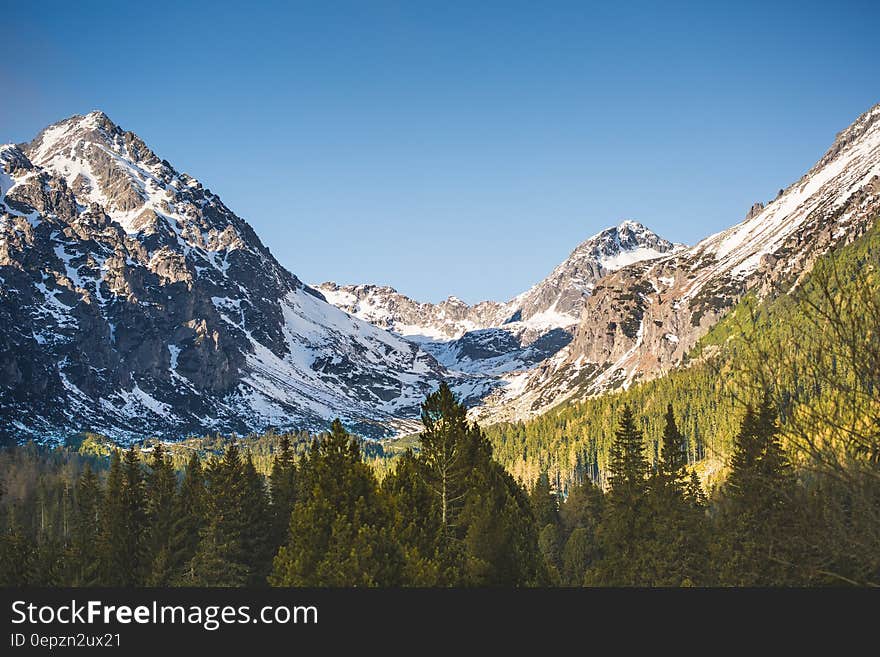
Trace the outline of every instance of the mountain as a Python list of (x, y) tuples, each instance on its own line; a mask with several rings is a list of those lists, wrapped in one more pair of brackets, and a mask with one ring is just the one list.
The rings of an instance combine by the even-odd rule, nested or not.
[(450, 370), (491, 378), (531, 368), (557, 353), (570, 342), (587, 298), (598, 281), (605, 275), (631, 263), (660, 257), (682, 247), (660, 237), (638, 222), (625, 221), (591, 237), (579, 245), (550, 275), (527, 291), (506, 302), (484, 301), (471, 306), (453, 296), (437, 304), (414, 301), (390, 287), (373, 285), (338, 285), (331, 281), (315, 286), (328, 301), (355, 316), (417, 343)]
[[(275, 426), (319, 429), (337, 415), (361, 434), (381, 435), (418, 416), (418, 403), (447, 373), (437, 361), (412, 343), (339, 310), (279, 264), (250, 227), (198, 181), (162, 160), (134, 133), (122, 130), (100, 111), (52, 124), (28, 144), (0, 146), (0, 433), (8, 438), (59, 438), (76, 431), (93, 430), (118, 438), (147, 435), (179, 437), (188, 433), (250, 431)], [(451, 378), (463, 384), (465, 396), (473, 387), (465, 377)]]
[(627, 265), (604, 277), (587, 298), (571, 343), (531, 371), (518, 373), (488, 399), (475, 415), (491, 420), (520, 419), (537, 414), (565, 400), (598, 394), (667, 372), (682, 365), (693, 345), (751, 289), (761, 297), (782, 292), (808, 272), (815, 260), (833, 246), (850, 242), (865, 233), (880, 208), (880, 105), (875, 106), (838, 135), (827, 153), (800, 179), (767, 204), (755, 204), (741, 223), (705, 239), (692, 247), (671, 252), (660, 258)]
[(469, 305), (452, 297), (438, 304), (418, 303), (385, 286), (306, 285), (277, 262), (249, 225), (196, 180), (155, 155), (139, 137), (118, 127), (99, 111), (51, 125), (28, 144), (0, 146), (0, 438), (58, 438), (88, 429), (119, 439), (147, 435), (177, 438), (190, 433), (259, 431), (268, 427), (324, 428), (335, 415), (363, 435), (379, 436), (417, 426), (419, 401), (444, 378), (481, 418), (490, 421), (528, 418), (566, 400), (597, 395), (683, 367), (696, 342), (751, 290), (761, 297), (779, 294), (797, 283), (825, 251), (862, 235), (880, 210), (880, 104), (857, 119), (806, 174), (767, 204), (754, 204), (742, 222), (689, 248), (669, 243), (636, 222), (624, 222), (585, 241), (543, 281), (510, 301)]

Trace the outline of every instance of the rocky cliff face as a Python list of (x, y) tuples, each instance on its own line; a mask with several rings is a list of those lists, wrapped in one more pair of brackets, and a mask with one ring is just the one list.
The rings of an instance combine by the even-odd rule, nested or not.
[(160, 159), (133, 133), (122, 130), (99, 111), (54, 124), (28, 145), (0, 147), (0, 432), (9, 437), (59, 437), (78, 430), (98, 430), (118, 438), (151, 433), (178, 437), (190, 432), (259, 430), (271, 425), (319, 428), (337, 414), (359, 431), (376, 435), (417, 416), (419, 401), (446, 374), (436, 361), (412, 344), (340, 311), (280, 265), (248, 225), (199, 182)]
[(830, 149), (805, 176), (767, 205), (754, 204), (742, 222), (689, 248), (668, 243), (635, 222), (625, 222), (587, 240), (543, 281), (510, 301), (469, 305), (452, 297), (439, 304), (417, 303), (388, 287), (324, 285), (310, 288), (279, 264), (247, 223), (229, 210), (215, 194), (153, 153), (136, 134), (122, 130), (98, 111), (47, 127), (31, 144), (0, 146), (0, 438), (58, 438), (82, 430), (100, 431), (118, 439), (147, 435), (180, 437), (189, 433), (258, 431), (270, 426), (320, 429), (337, 415), (355, 430), (373, 437), (416, 425), (419, 402), (442, 379), (448, 379), (481, 419), (527, 418), (567, 399), (605, 392), (679, 367), (696, 342), (750, 289), (761, 295), (780, 293), (794, 284), (824, 250), (862, 234), (880, 212), (880, 106), (876, 106), (839, 135)]
[(687, 249), (677, 250), (659, 259), (628, 265), (602, 278), (587, 298), (571, 344), (533, 370), (510, 378), (508, 386), (499, 389), (476, 414), (487, 419), (518, 418), (536, 414), (568, 398), (599, 393), (664, 373), (678, 366), (701, 337), (750, 289), (762, 295), (786, 291), (831, 245), (852, 240), (863, 233), (880, 212), (880, 104), (840, 134), (824, 157), (805, 175), (769, 204), (754, 204), (742, 222)]
[(599, 280), (607, 274), (631, 263), (660, 257), (681, 247), (661, 238), (641, 224), (633, 221), (624, 221), (593, 236), (581, 244), (546, 278), (525, 292), (505, 303), (488, 300), (471, 306), (453, 296), (437, 304), (416, 302), (388, 286), (364, 285), (339, 286), (331, 281), (315, 286), (332, 303), (349, 313), (418, 343), (448, 369), (490, 378), (534, 367), (555, 354), (570, 342), (586, 300)]

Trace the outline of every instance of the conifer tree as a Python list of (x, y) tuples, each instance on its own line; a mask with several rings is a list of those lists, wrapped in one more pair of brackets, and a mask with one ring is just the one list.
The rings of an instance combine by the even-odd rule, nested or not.
[[(419, 455), (408, 455), (387, 487), (398, 499), (409, 500), (394, 507), (400, 516), (395, 523), (406, 554), (418, 554), (416, 562), (441, 585), (517, 585), (547, 582), (547, 573), (538, 544), (538, 530), (527, 492), (492, 457), (491, 446), (479, 426), (467, 422), (465, 406), (457, 400), (447, 385), (441, 384), (440, 388), (425, 399), (421, 414), (426, 428), (422, 435)], [(429, 545), (433, 542), (436, 547), (432, 555)]]
[(248, 585), (253, 586), (265, 586), (271, 569), (275, 550), (272, 538), (272, 519), (268, 493), (264, 479), (257, 471), (253, 463), (252, 457), (249, 453), (243, 464), (244, 487), (242, 505), (244, 516), (242, 543), (245, 557), (244, 563), (249, 572)]
[(143, 582), (148, 564), (145, 547), (146, 529), (146, 505), (144, 485), (144, 475), (138, 450), (133, 444), (124, 454), (122, 468), (121, 508), (123, 527), (119, 548), (122, 568), (120, 574), (122, 585), (130, 587), (139, 585)]
[(687, 462), (686, 445), (685, 440), (678, 428), (671, 403), (667, 407), (664, 430), (662, 438), (661, 458), (658, 465), (658, 473), (661, 485), (672, 493), (678, 494), (683, 491)]
[(685, 441), (677, 426), (671, 404), (667, 407), (660, 460), (656, 472), (651, 478), (649, 486), (649, 504), (652, 523), (650, 538), (645, 547), (646, 577), (644, 584), (654, 586), (678, 586), (704, 583), (708, 557), (705, 513), (696, 500), (688, 500)]
[(448, 385), (442, 381), (438, 390), (428, 396), (422, 406), (422, 421), (425, 428), (420, 436), (422, 471), (425, 483), (437, 498), (443, 539), (456, 537), (457, 516), (464, 504), (466, 489), (466, 478), (473, 461), (478, 443), (473, 429), (467, 419), (465, 406), (459, 404)]
[(539, 548), (551, 583), (558, 584), (561, 580), (560, 572), (561, 562), (560, 534), (558, 500), (557, 496), (551, 489), (548, 472), (544, 470), (540, 474), (531, 491), (529, 497), (537, 528), (539, 532), (538, 537)]
[(610, 452), (609, 465), (609, 479), (611, 486), (602, 520), (597, 532), (597, 536), (603, 556), (590, 573), (591, 583), (602, 585), (625, 586), (637, 586), (646, 585), (651, 577), (650, 548), (652, 537), (651, 515), (647, 497), (648, 489), (647, 479), (648, 465), (645, 455), (642, 432), (637, 428), (633, 412), (629, 406), (625, 404)]
[(288, 434), (283, 434), (280, 438), (278, 451), (275, 455), (269, 482), (271, 498), (272, 528), (272, 536), (273, 552), (277, 552), (277, 548), (285, 542), (291, 514), (296, 497), (296, 465)]
[(96, 584), (100, 576), (98, 546), (101, 525), (100, 521), (101, 497), (100, 481), (88, 461), (76, 485), (75, 510), (71, 538), (69, 573), (68, 578), (72, 586), (88, 586)]
[(765, 394), (757, 409), (748, 406), (734, 444), (730, 473), (723, 489), (720, 519), (720, 553), (718, 557), (721, 584), (742, 586), (768, 586), (797, 584), (797, 550), (799, 537), (796, 530), (802, 511), (793, 470), (781, 443), (775, 410), (769, 395)]
[(648, 468), (642, 432), (636, 426), (633, 411), (629, 405), (624, 405), (620, 425), (615, 434), (615, 439), (610, 450), (609, 467), (611, 491), (611, 502), (616, 503), (636, 501), (645, 494), (647, 488), (646, 479)]
[(704, 492), (698, 476), (696, 470), (691, 470), (690, 476), (685, 491), (685, 498), (688, 504), (694, 509), (705, 515), (705, 510), (708, 505), (708, 501)]
[(129, 556), (125, 552), (124, 538), (127, 530), (123, 508), (123, 475), (120, 449), (114, 449), (111, 454), (101, 514), (101, 531), (99, 543), (100, 567), (99, 581), (102, 586), (124, 586), (126, 582), (125, 573), (127, 569)]
[(153, 450), (150, 462), (150, 472), (146, 480), (146, 503), (148, 531), (146, 539), (146, 557), (148, 566), (147, 583), (151, 586), (166, 586), (170, 582), (172, 574), (172, 541), (173, 514), (177, 483), (176, 476), (170, 459), (166, 455), (161, 443), (157, 443)]
[(247, 493), (247, 484), (240, 452), (236, 444), (232, 443), (226, 449), (222, 459), (212, 459), (206, 469), (205, 514), (206, 522), (201, 531), (199, 545), (191, 562), (192, 584), (203, 586), (243, 586), (253, 574), (250, 569), (244, 543), (247, 519), (245, 504)]
[(310, 452), (301, 463), (302, 495), (293, 508), (287, 542), (277, 553), (270, 581), (274, 586), (391, 586), (401, 583), (403, 556), (390, 535), (391, 514), (389, 502), (381, 492), (371, 469), (362, 461), (359, 447), (337, 419), (332, 423), (330, 435), (313, 442)]
[(536, 481), (530, 493), (530, 500), (536, 521), (539, 527), (543, 527), (549, 525), (557, 526), (559, 522), (559, 504), (557, 495), (552, 491), (549, 478), (548, 472), (543, 470)]
[(198, 452), (193, 452), (188, 461), (179, 492), (174, 501), (174, 507), (171, 546), (171, 566), (172, 578), (175, 583), (194, 583), (194, 575), (191, 569), (191, 561), (196, 552), (205, 520), (205, 489), (204, 476)]

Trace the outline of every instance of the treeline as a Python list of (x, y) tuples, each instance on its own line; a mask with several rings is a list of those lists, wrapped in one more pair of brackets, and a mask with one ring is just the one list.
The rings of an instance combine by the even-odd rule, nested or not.
[[(58, 454), (43, 457), (49, 474), (39, 484), (55, 492), (27, 510), (5, 503), (0, 552), (0, 584), (60, 586), (647, 586), (880, 584), (879, 464), (851, 472), (849, 482), (793, 466), (781, 438), (775, 405), (769, 395), (740, 415), (727, 482), (708, 499), (688, 459), (687, 440), (670, 405), (666, 410), (658, 459), (650, 461), (638, 418), (625, 406), (611, 446), (606, 491), (584, 475), (562, 496), (545, 470), (528, 493), (494, 458), (487, 437), (445, 385), (424, 401), (420, 452), (406, 451), (380, 483), (354, 440), (337, 421), (297, 459), (287, 437), (280, 439), (269, 477), (259, 474), (250, 455), (234, 444), (204, 460), (194, 451), (182, 471), (177, 473), (166, 450), (157, 444), (145, 461), (137, 448), (113, 451), (102, 473), (88, 459), (75, 473)], [(40, 452), (31, 447), (29, 458), (4, 456), (4, 480), (15, 481), (16, 463), (29, 464)]]
[[(686, 440), (684, 451), (689, 464), (718, 469), (730, 452), (743, 405), (729, 385), (729, 374), (719, 374), (713, 363), (699, 362), (658, 379), (638, 384), (629, 389), (565, 405), (529, 420), (490, 425), (485, 429), (498, 459), (519, 479), (531, 483), (546, 470), (553, 484), (565, 493), (585, 476), (601, 486), (608, 486), (610, 450), (625, 407), (638, 409), (637, 424), (646, 441), (646, 456), (652, 468), (659, 464), (665, 410), (671, 403)], [(711, 483), (716, 483), (713, 469)]]
[[(606, 487), (610, 450), (625, 406), (637, 410), (637, 424), (645, 436), (649, 463), (656, 468), (662, 443), (664, 410), (671, 403), (687, 441), (686, 456), (712, 486), (723, 480), (745, 402), (760, 397), (764, 389), (773, 394), (786, 440), (799, 443), (796, 458), (803, 451), (811, 453), (809, 459), (826, 458), (804, 443), (837, 433), (835, 439), (852, 438), (855, 432), (868, 433), (858, 425), (875, 426), (880, 413), (880, 367), (877, 336), (880, 331), (880, 228), (875, 223), (866, 234), (821, 256), (809, 274), (795, 284), (785, 280), (761, 300), (750, 293), (705, 335), (680, 369), (654, 380), (637, 383), (628, 389), (564, 405), (525, 422), (501, 423), (486, 428), (497, 458), (518, 478), (532, 483), (544, 469), (563, 491), (585, 474)], [(879, 440), (875, 433), (860, 444), (860, 450), (870, 450)]]
[[(194, 450), (182, 472), (177, 474), (167, 449), (156, 443), (146, 460), (137, 448), (112, 452), (103, 477), (87, 462), (73, 483), (54, 467), (58, 455), (50, 456), (37, 485), (54, 487), (51, 522), (34, 521), (45, 505), (32, 502), (25, 508), (4, 503), (3, 533), (0, 542), (0, 582), (4, 585), (140, 586), (379, 585), (464, 585), (537, 584), (543, 581), (536, 532), (527, 494), (491, 456), (491, 448), (479, 428), (467, 422), (464, 409), (445, 385), (424, 403), (422, 445), (419, 457), (408, 451), (380, 485), (359, 444), (336, 420), (329, 434), (316, 438), (298, 460), (286, 436), (281, 437), (268, 478), (259, 474), (250, 454), (230, 443), (222, 455), (201, 459)], [(14, 479), (15, 463), (34, 463), (20, 455), (6, 458), (3, 478)]]
[[(270, 428), (262, 433), (252, 433), (244, 436), (219, 434), (188, 437), (178, 441), (163, 443), (166, 454), (170, 457), (175, 470), (183, 470), (194, 452), (204, 458), (214, 455), (222, 456), (230, 442), (237, 444), (242, 452), (247, 452), (258, 472), (268, 476), (273, 466), (275, 454), (283, 440), (296, 458), (307, 452), (314, 438), (322, 436), (305, 430), (278, 432)], [(87, 459), (93, 457), (109, 457), (118, 446), (109, 438), (100, 434), (85, 432), (67, 439), (63, 445), (63, 452), (70, 458), (74, 458), (73, 452)], [(365, 459), (376, 464), (387, 459), (382, 443), (356, 437)], [(148, 438), (138, 443), (142, 459), (147, 460), (154, 446), (163, 441), (155, 438)]]

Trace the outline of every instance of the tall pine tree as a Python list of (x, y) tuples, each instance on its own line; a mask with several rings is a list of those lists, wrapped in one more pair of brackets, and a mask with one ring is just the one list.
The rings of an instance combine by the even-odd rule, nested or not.
[(702, 505), (688, 498), (686, 441), (678, 428), (671, 403), (666, 412), (660, 459), (657, 468), (649, 483), (649, 503), (652, 522), (650, 541), (645, 548), (646, 578), (645, 585), (658, 586), (679, 586), (705, 583), (705, 571), (708, 565), (706, 518)]
[(264, 478), (257, 471), (249, 453), (243, 464), (244, 487), (242, 507), (246, 514), (242, 539), (245, 557), (245, 564), (249, 572), (248, 586), (265, 586), (272, 567), (272, 562), (276, 549), (273, 542), (272, 531), (272, 518), (269, 497)]
[(171, 564), (172, 582), (179, 584), (193, 583), (195, 579), (192, 569), (192, 559), (197, 550), (205, 520), (205, 508), (206, 494), (203, 469), (197, 452), (193, 452), (188, 461), (179, 492), (174, 501), (173, 520), (171, 542)]
[(648, 469), (642, 432), (638, 428), (631, 408), (625, 404), (610, 452), (609, 467), (610, 489), (605, 506), (603, 518), (597, 531), (602, 557), (589, 574), (588, 581), (593, 584), (617, 586), (644, 586), (651, 577), (650, 552), (652, 529), (650, 509), (648, 505)]
[(276, 586), (393, 586), (401, 583), (403, 555), (391, 535), (391, 510), (388, 501), (381, 491), (370, 467), (362, 461), (359, 447), (337, 419), (332, 423), (330, 435), (313, 442), (310, 452), (301, 463), (302, 495), (293, 508), (287, 542), (276, 555), (270, 582)]
[(233, 443), (226, 448), (222, 459), (212, 459), (206, 468), (205, 513), (206, 521), (201, 530), (199, 545), (191, 561), (190, 570), (194, 585), (225, 587), (242, 586), (248, 582), (252, 575), (244, 539), (248, 520), (248, 511), (245, 505), (248, 484), (239, 448)]
[(121, 561), (122, 569), (120, 575), (123, 586), (137, 586), (142, 584), (147, 573), (148, 557), (145, 544), (147, 524), (144, 475), (138, 450), (133, 444), (124, 454), (122, 468), (121, 510), (123, 523), (123, 530), (119, 547), (124, 555)]
[(148, 530), (146, 540), (147, 584), (151, 586), (167, 586), (172, 579), (173, 559), (171, 542), (174, 519), (173, 515), (177, 483), (177, 479), (170, 459), (166, 454), (161, 443), (157, 443), (152, 452), (150, 463), (150, 472), (146, 480), (146, 494)]
[(88, 586), (98, 584), (100, 575), (99, 568), (100, 567), (98, 548), (101, 528), (100, 513), (102, 499), (100, 483), (97, 474), (92, 470), (91, 465), (87, 462), (77, 482), (75, 500), (75, 509), (72, 528), (68, 575), (70, 584), (74, 586)]
[(288, 435), (283, 434), (280, 438), (278, 451), (275, 455), (269, 481), (269, 485), (271, 497), (272, 535), (273, 552), (277, 552), (278, 548), (285, 542), (290, 522), (290, 517), (296, 497), (296, 464)]
[(797, 528), (803, 510), (793, 470), (782, 445), (775, 411), (769, 394), (764, 396), (757, 409), (748, 405), (739, 431), (735, 438), (730, 473), (723, 489), (719, 522), (720, 538), (720, 554), (716, 556), (721, 584), (740, 586), (771, 586), (798, 584)]

